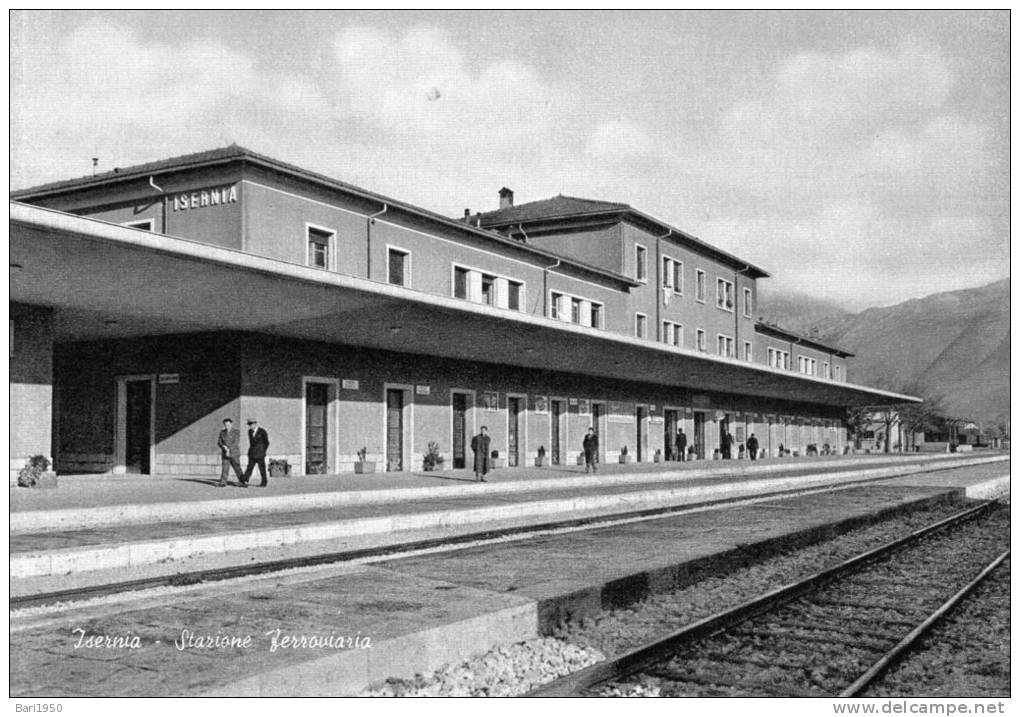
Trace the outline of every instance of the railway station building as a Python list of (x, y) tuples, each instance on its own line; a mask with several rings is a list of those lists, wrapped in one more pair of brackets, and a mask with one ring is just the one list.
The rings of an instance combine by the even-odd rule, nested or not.
[(671, 460), (677, 429), (683, 427), (696, 459), (712, 459), (732, 435), (732, 457), (754, 432), (764, 453), (846, 447), (845, 408), (916, 400), (849, 382), (846, 351), (757, 320), (757, 283), (767, 271), (625, 204), (560, 196), (515, 206), (510, 189), (500, 189), (498, 210), (450, 218), (233, 146), (13, 192), (10, 205), (11, 476), (34, 454), (48, 455), (63, 473), (218, 474), (216, 439), (224, 416), (240, 424), (255, 416), (271, 435), (270, 457), (288, 460), (295, 474), (351, 472), (360, 452), (381, 471), (420, 471), (423, 455), (434, 442), (449, 468), (470, 466), (470, 436), (486, 425), (500, 466), (575, 464), (588, 426), (599, 433), (603, 462)]

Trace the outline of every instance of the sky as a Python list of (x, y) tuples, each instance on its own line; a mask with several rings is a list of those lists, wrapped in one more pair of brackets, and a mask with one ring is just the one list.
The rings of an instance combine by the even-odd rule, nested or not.
[(855, 11), (560, 12), (318, 11), (16, 11), (11, 13), (11, 189), (90, 174), (94, 156), (103, 170), (234, 144), (451, 216), (497, 208), (499, 187), (511, 187), (518, 204), (560, 194), (624, 202), (768, 270), (770, 292), (799, 292), (855, 310), (987, 283), (1009, 276), (1009, 11), (905, 12)]

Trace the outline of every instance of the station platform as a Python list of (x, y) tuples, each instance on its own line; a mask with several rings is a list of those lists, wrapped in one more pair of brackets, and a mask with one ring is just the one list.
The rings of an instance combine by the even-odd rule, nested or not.
[[(1008, 462), (974, 464), (955, 463), (944, 470), (823, 492), (764, 498), (752, 504), (703, 506), (681, 514), (542, 537), (376, 561), (183, 588), (170, 594), (126, 595), (106, 604), (11, 616), (12, 660), (10, 690), (11, 696), (189, 696), (204, 695), (273, 696), (357, 694), (366, 684), (390, 677), (408, 677), (485, 652), (491, 648), (548, 634), (559, 621), (579, 617), (717, 572), (916, 508), (956, 499), (972, 490), (1008, 482)], [(124, 637), (138, 639), (126, 647), (81, 647), (82, 640)], [(195, 636), (213, 641), (237, 638), (230, 646), (196, 647)], [(936, 477), (940, 485), (923, 485), (927, 478)]]
[[(354, 488), (327, 490), (323, 486), (349, 483), (336, 477), (296, 479), (279, 487), (277, 495), (259, 495), (259, 489), (231, 489), (239, 497), (150, 503), (116, 503), (71, 509), (62, 507), (11, 513), (10, 561), (11, 595), (20, 596), (206, 570), (332, 554), (388, 549), (419, 542), (511, 530), (569, 520), (585, 520), (746, 499), (933, 470), (947, 471), (956, 466), (978, 466), (987, 477), (1002, 476), (1005, 454), (961, 457), (903, 456), (827, 459), (786, 462), (731, 462), (611, 467), (592, 476), (568, 469), (507, 471), (482, 484), (450, 475), (381, 476), (377, 484), (365, 478), (348, 481)], [(181, 481), (156, 479), (144, 484), (117, 478), (124, 490), (112, 497), (122, 501), (133, 488), (149, 497), (179, 491)], [(56, 505), (69, 498), (57, 490), (34, 500), (47, 500)], [(450, 480), (456, 485), (414, 485), (414, 482)], [(401, 487), (379, 488), (398, 479), (412, 484)], [(228, 489), (207, 488), (217, 497)]]

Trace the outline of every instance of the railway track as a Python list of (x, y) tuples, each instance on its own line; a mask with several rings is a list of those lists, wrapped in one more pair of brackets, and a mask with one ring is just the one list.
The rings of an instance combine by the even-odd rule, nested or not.
[(530, 693), (535, 696), (658, 694), (665, 696), (856, 696), (912, 648), (921, 636), (1008, 557), (1008, 514), (990, 500), (801, 580), (704, 619), (615, 658), (554, 681)]
[[(694, 505), (655, 508), (477, 532), (348, 551), (323, 553), (315, 555), (190, 571), (94, 585), (86, 585), (64, 590), (9, 596), (10, 610), (64, 603), (72, 603), (134, 591), (210, 583), (295, 569), (382, 558), (510, 540), (520, 540), (561, 531), (580, 530), (673, 515), (725, 505), (740, 505), (776, 498), (818, 493), (872, 484), (890, 478), (883, 476), (842, 483), (837, 486), (825, 486), (763, 493), (752, 498), (720, 499)], [(935, 466), (932, 471), (947, 469), (952, 466)]]

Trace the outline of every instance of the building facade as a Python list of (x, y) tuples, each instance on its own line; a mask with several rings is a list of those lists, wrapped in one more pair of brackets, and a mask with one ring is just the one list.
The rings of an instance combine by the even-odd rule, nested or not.
[(766, 272), (626, 205), (562, 197), (514, 207), (509, 189), (501, 191), (502, 208), (485, 214), (450, 219), (234, 146), (16, 192), (12, 196), (12, 471), (31, 453), (52, 454), (59, 471), (211, 474), (219, 470), (215, 441), (222, 417), (257, 417), (271, 434), (270, 456), (289, 461), (295, 474), (351, 472), (361, 452), (382, 471), (418, 470), (430, 443), (436, 442), (448, 468), (470, 465), (470, 436), (486, 424), (501, 466), (532, 465), (541, 453), (552, 465), (576, 463), (587, 427), (597, 428), (604, 461), (649, 461), (673, 458), (675, 435), (683, 427), (697, 458), (711, 458), (732, 442), (732, 456), (753, 432), (766, 454), (845, 446), (844, 408), (907, 398), (847, 383), (846, 352), (756, 321), (757, 282)]

